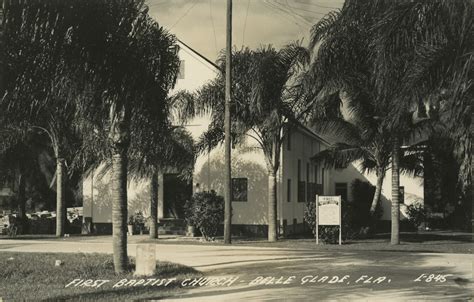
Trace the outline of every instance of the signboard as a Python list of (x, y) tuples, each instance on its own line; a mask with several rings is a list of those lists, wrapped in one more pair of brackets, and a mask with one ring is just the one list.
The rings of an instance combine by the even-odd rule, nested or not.
[(335, 225), (339, 226), (339, 244), (341, 244), (341, 233), (342, 235), (341, 226), (342, 222), (341, 215), (341, 196), (322, 196), (316, 195), (316, 243), (319, 244), (319, 234), (318, 229), (319, 225)]

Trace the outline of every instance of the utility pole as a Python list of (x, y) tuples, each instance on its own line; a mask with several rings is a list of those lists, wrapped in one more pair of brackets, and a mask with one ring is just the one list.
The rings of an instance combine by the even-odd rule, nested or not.
[(227, 0), (226, 29), (226, 65), (225, 78), (226, 82), (225, 87), (225, 119), (224, 123), (225, 131), (225, 180), (224, 184), (225, 190), (224, 198), (225, 200), (224, 223), (224, 244), (231, 244), (231, 227), (232, 223), (231, 221), (232, 217), (231, 200), (231, 126), (231, 115), (230, 111), (231, 101), (231, 84), (232, 80), (231, 76), (232, 66), (232, 57), (231, 59), (232, 51), (232, 0)]

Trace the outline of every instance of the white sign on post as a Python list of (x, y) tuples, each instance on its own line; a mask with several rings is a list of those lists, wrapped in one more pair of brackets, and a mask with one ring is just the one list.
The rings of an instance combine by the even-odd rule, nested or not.
[(342, 233), (341, 227), (342, 223), (341, 214), (341, 196), (322, 196), (316, 195), (316, 243), (319, 244), (319, 233), (318, 229), (319, 225), (339, 225), (339, 245), (341, 245)]

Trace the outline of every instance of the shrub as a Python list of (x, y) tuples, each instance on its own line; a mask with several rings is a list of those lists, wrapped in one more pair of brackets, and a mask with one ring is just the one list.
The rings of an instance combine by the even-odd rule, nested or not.
[(407, 206), (407, 212), (408, 220), (417, 228), (418, 228), (425, 222), (426, 218), (426, 212), (423, 205), (420, 201), (415, 201), (415, 202)]
[(220, 226), (223, 222), (224, 218), (224, 200), (222, 196), (217, 195), (215, 191), (206, 192), (195, 193), (191, 200), (187, 201), (184, 206), (185, 212), (185, 219), (188, 224), (189, 225), (193, 226), (201, 232), (205, 240), (210, 241), (214, 240), (217, 235)]
[[(355, 235), (351, 228), (352, 220), (350, 206), (344, 201), (342, 201), (342, 207), (341, 211), (342, 219), (342, 240), (346, 240), (351, 238)], [(337, 243), (339, 239), (339, 226), (319, 226), (319, 238), (322, 242), (327, 243)], [(311, 229), (314, 235), (316, 234), (316, 205), (315, 201), (311, 201), (306, 203), (306, 207), (304, 215), (304, 219)]]
[(139, 233), (143, 231), (145, 227), (145, 224), (146, 220), (142, 212), (140, 211), (138, 211), (133, 214), (134, 215), (129, 216), (128, 223), (128, 225), (133, 225), (133, 232), (135, 233)]

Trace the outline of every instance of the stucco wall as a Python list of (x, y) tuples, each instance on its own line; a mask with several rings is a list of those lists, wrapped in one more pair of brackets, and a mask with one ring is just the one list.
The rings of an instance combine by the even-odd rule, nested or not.
[[(101, 177), (100, 178), (97, 172), (94, 176), (90, 176), (83, 181), (83, 211), (84, 217), (92, 217), (92, 222), (97, 223), (111, 223), (112, 206), (110, 176), (110, 172)], [(127, 188), (128, 206), (128, 212), (129, 216), (138, 211), (141, 211), (145, 216), (149, 216), (149, 196), (148, 181), (130, 181)], [(91, 199), (91, 192), (93, 192), (93, 199)]]
[[(279, 214), (280, 224), (283, 225), (283, 220), (287, 220), (287, 225), (292, 225), (295, 218), (297, 223), (302, 223), (306, 204), (307, 203), (298, 201), (298, 159), (301, 163), (300, 179), (305, 182), (308, 180), (312, 183), (322, 184), (322, 167), (311, 163), (310, 158), (320, 150), (324, 150), (324, 145), (317, 139), (313, 136), (303, 131), (293, 129), (290, 133), (290, 147), (288, 150), (288, 134), (282, 149), (282, 160), (279, 183), (280, 184), (279, 197)], [(288, 201), (288, 179), (291, 179), (290, 201)], [(327, 188), (327, 181), (326, 177), (324, 183)], [(307, 164), (309, 168), (309, 173), (307, 173)]]
[[(376, 185), (376, 177), (375, 173), (371, 173), (363, 174), (359, 168), (357, 162), (348, 166), (348, 168), (341, 170), (334, 170), (329, 176), (329, 182), (328, 195), (335, 194), (335, 183), (347, 183), (348, 187), (348, 199), (351, 200), (353, 199), (351, 187), (351, 183), (356, 179), (369, 182), (374, 186)], [(423, 200), (423, 187), (422, 178), (402, 174), (400, 178), (400, 185), (405, 187), (405, 203), (401, 205), (401, 219), (406, 218), (406, 206), (418, 200)], [(383, 213), (381, 219), (384, 220), (391, 220), (391, 170), (388, 170), (386, 174), (382, 188), (381, 203)]]

